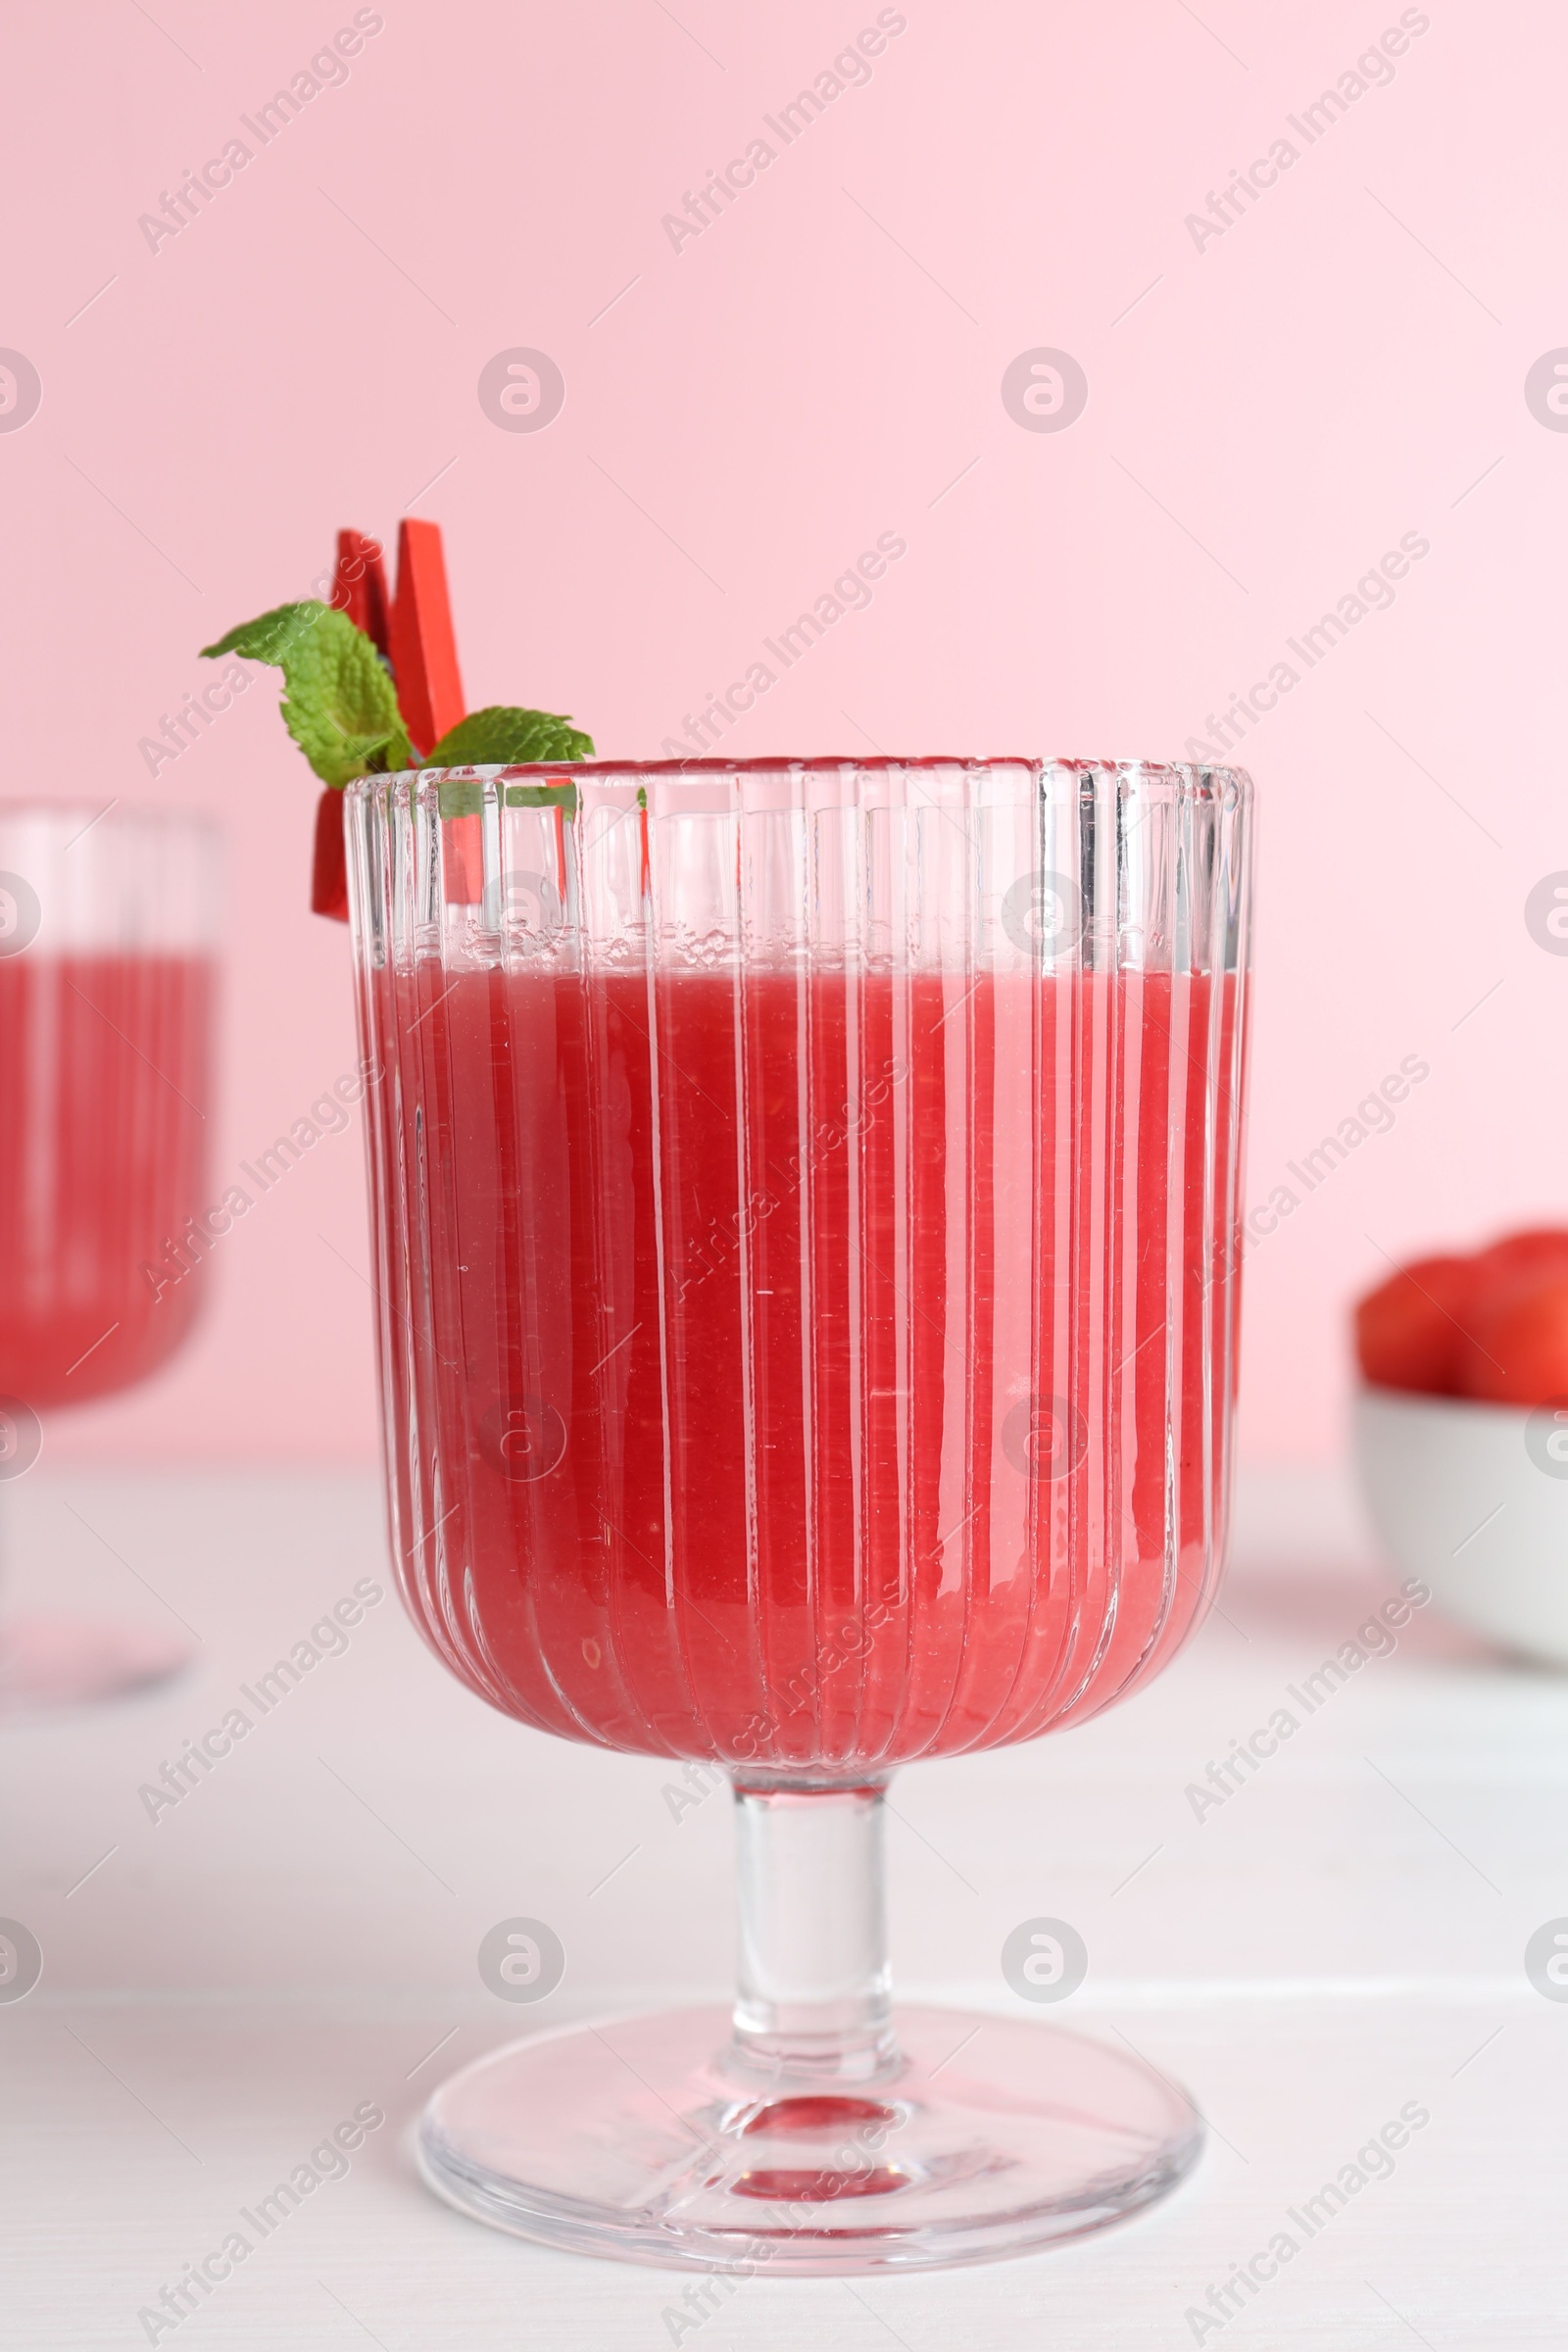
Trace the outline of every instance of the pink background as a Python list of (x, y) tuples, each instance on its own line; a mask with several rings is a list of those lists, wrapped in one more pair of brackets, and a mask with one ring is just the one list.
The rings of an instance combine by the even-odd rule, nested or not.
[[(263, 12), (186, 0), (81, 0), (70, 10), (11, 11), (5, 27), (7, 278), (0, 335), (41, 373), (42, 408), (0, 445), (5, 789), (193, 804), (223, 815), (231, 842), (225, 1043), (213, 1195), (354, 1061), (345, 934), (305, 911), (313, 780), (280, 730), (271, 672), (155, 781), (137, 747), (208, 673), (196, 649), (237, 619), (310, 589), (342, 522), (391, 536), (406, 510), (443, 522), (467, 696), (569, 710), (610, 755), (652, 754), (885, 530), (909, 552), (732, 732), (737, 753), (927, 749), (1174, 756), (1282, 658), (1303, 674), (1245, 744), (1264, 808), (1250, 1200), (1258, 1201), (1407, 1054), (1432, 1071), (1397, 1115), (1250, 1254), (1243, 1439), (1252, 1457), (1324, 1457), (1342, 1443), (1348, 1302), (1395, 1251), (1568, 1211), (1560, 1036), (1565, 968), (1526, 933), (1526, 893), (1568, 858), (1559, 739), (1565, 440), (1529, 413), (1525, 371), (1568, 337), (1561, 247), (1568, 29), (1543, 0), (1496, 12), (1435, 0), (1394, 71), (1310, 145), (1287, 125), (1401, 17), (1397, 5), (1131, 0), (1112, 10), (908, 0), (882, 56), (788, 149), (761, 126), (878, 16), (871, 0), (488, 6), (386, 0), (383, 30), (180, 234), (151, 251), (137, 222), (354, 18), (344, 0), (275, 0)], [(178, 1364), (141, 1393), (52, 1424), (56, 1456), (368, 1458), (374, 1426), (360, 1142), (329, 1137), (220, 1246), (209, 1320)], [(565, 374), (565, 409), (538, 434), (498, 430), (475, 392), (484, 364), (513, 345), (545, 350)], [(999, 397), (1007, 363), (1037, 345), (1067, 350), (1088, 373), (1088, 409), (1063, 432), (1023, 431)], [(1284, 649), (1409, 532), (1431, 543), (1396, 592), (1311, 671)], [(781, 152), (722, 217), (674, 252), (661, 219), (759, 134)], [(1283, 136), (1299, 159), (1224, 232), (1196, 245), (1186, 218)]]

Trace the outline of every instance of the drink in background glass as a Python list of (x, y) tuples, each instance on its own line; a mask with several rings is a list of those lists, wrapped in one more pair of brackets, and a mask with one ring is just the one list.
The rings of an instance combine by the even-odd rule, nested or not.
[(352, 890), (368, 1066), (392, 1541), (408, 1604), (437, 1654), (496, 1707), (566, 1738), (721, 1765), (735, 1782), (741, 1852), (741, 1987), (733, 2024), (708, 2009), (520, 2044), (462, 2074), (431, 2102), (421, 2156), (442, 2194), (505, 2228), (596, 2251), (713, 2266), (762, 2244), (776, 2267), (814, 2272), (979, 2259), (1097, 2226), (1160, 2192), (1194, 2160), (1200, 2131), (1181, 2094), (1126, 2055), (1034, 2024), (888, 2008), (878, 1840), (882, 1786), (900, 1762), (989, 1747), (1083, 1720), (1156, 1672), (1200, 1617), (1222, 1558), (1234, 1386), (1249, 785), (1225, 771), (1059, 763), (880, 760), (485, 771), (351, 787)]
[[(197, 1250), (179, 1245), (186, 1220), (203, 1210), (214, 980), (215, 855), (210, 828), (181, 812), (0, 802), (0, 1479), (19, 1477), (33, 1464), (54, 1409), (111, 1395), (149, 1376), (181, 1345), (198, 1305)], [(167, 1674), (189, 1654), (182, 1638), (80, 1621), (37, 1620), (0, 1627), (0, 1704), (32, 1706), (98, 1696)], [(178, 1262), (191, 1262), (193, 1276), (174, 1279)]]

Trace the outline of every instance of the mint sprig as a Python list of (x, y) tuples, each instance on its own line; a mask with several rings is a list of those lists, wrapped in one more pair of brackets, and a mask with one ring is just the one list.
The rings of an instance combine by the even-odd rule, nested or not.
[(202, 653), (215, 659), (233, 654), (281, 667), (285, 692), (281, 708), (286, 726), (318, 777), (336, 790), (360, 775), (400, 770), (413, 764), (412, 749), (391, 679), (371, 640), (340, 612), (314, 599), (276, 609), (235, 628)]
[[(235, 655), (280, 666), (284, 676), (284, 723), (318, 777), (337, 790), (358, 776), (408, 769), (416, 763), (390, 674), (372, 641), (337, 609), (310, 600), (276, 609), (238, 626), (202, 653), (208, 659)], [(594, 754), (593, 741), (564, 715), (494, 705), (466, 715), (436, 744), (419, 765), (445, 767), (579, 760)]]

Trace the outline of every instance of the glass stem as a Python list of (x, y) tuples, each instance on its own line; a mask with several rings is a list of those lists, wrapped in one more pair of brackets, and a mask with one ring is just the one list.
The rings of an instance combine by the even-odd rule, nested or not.
[(781, 1786), (737, 1776), (738, 1988), (734, 2014), (734, 2060), (748, 2075), (789, 2076), (816, 2085), (865, 2083), (895, 2070), (899, 2061), (891, 2021), (885, 1906), (883, 1784), (827, 1788)]

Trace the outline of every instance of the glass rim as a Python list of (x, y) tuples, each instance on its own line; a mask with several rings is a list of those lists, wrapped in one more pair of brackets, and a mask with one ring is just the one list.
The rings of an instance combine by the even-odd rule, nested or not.
[(848, 769), (868, 772), (923, 772), (944, 769), (1026, 769), (1043, 774), (1133, 777), (1149, 781), (1213, 779), (1250, 794), (1255, 787), (1249, 769), (1220, 762), (1192, 762), (1121, 758), (1101, 759), (1044, 755), (926, 754), (908, 757), (881, 754), (864, 757), (847, 754), (722, 759), (605, 759), (521, 762), (470, 762), (450, 766), (428, 765), (364, 775), (351, 779), (343, 790), (360, 798), (402, 782), (416, 784), (445, 777), (568, 781), (579, 776), (604, 778), (650, 775), (710, 779), (729, 775), (832, 774)]

